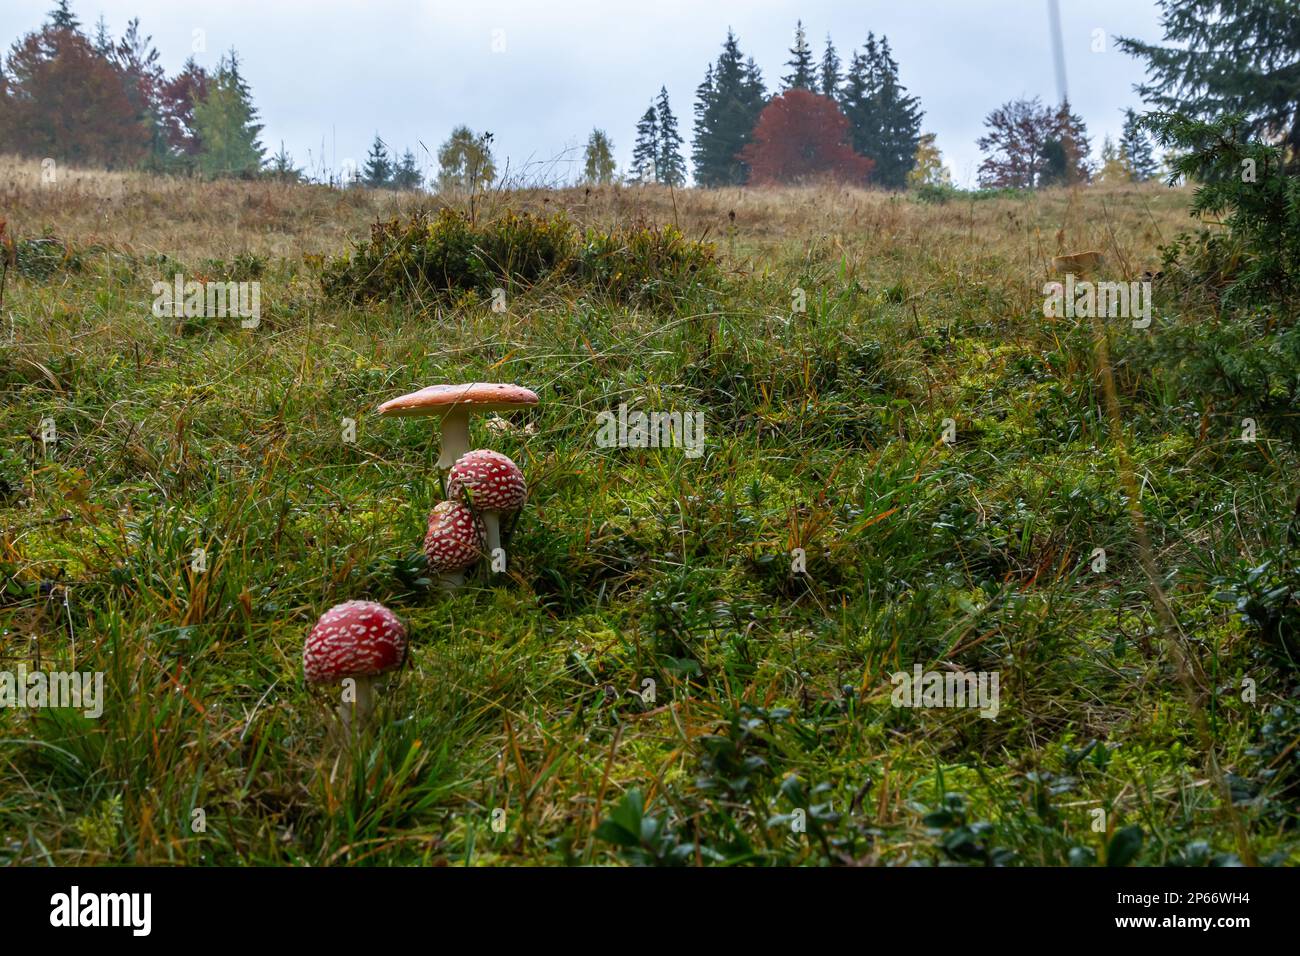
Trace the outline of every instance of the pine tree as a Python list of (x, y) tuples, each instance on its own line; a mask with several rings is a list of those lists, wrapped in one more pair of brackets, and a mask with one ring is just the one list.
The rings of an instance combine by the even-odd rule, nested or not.
[(692, 155), (696, 183), (707, 188), (743, 184), (748, 179), (748, 166), (739, 157), (740, 152), (751, 140), (751, 135), (766, 101), (766, 94), (759, 69), (752, 59), (744, 59), (734, 34), (729, 30), (720, 55), (697, 90)]
[(820, 92), (824, 95), (838, 101), (840, 81), (840, 60), (834, 48), (831, 37), (827, 34), (826, 45), (820, 68)]
[(195, 127), (201, 146), (198, 158), (199, 169), (208, 176), (246, 176), (254, 174), (261, 168), (265, 151), (258, 138), (263, 126), (257, 122), (257, 113), (252, 101), (251, 92), (240, 71), (237, 53), (233, 49), (220, 62), (209, 82), (206, 94), (194, 107)]
[(656, 106), (658, 138), (657, 169), (659, 182), (675, 187), (684, 186), (686, 181), (686, 168), (681, 149), (683, 140), (678, 130), (677, 120), (670, 108), (666, 87), (662, 87)]
[(1248, 119), (1241, 138), (1285, 143), (1291, 172), (1300, 168), (1300, 6), (1286, 0), (1159, 0), (1166, 47), (1121, 37), (1118, 44), (1126, 53), (1146, 59), (1148, 82), (1138, 86), (1139, 95), (1160, 109), (1206, 120), (1216, 119), (1227, 113), (1242, 113)]
[(812, 52), (800, 19), (797, 23), (795, 38), (795, 45), (789, 51), (792, 58), (784, 64), (791, 69), (791, 73), (781, 79), (785, 89), (799, 88), (816, 92), (816, 78)]
[(613, 146), (604, 130), (593, 129), (586, 144), (584, 158), (584, 178), (587, 183), (598, 185), (605, 185), (613, 183), (616, 165), (613, 156)]
[(1141, 123), (1141, 118), (1132, 108), (1124, 110), (1125, 119), (1120, 140), (1120, 152), (1133, 180), (1139, 182), (1147, 181), (1155, 177), (1159, 171), (1159, 165), (1155, 159), (1153, 146), (1148, 133)]
[(655, 106), (652, 104), (642, 116), (637, 125), (633, 156), (633, 167), (635, 180), (640, 183), (658, 182), (660, 153), (658, 122)]
[(362, 171), (361, 180), (362, 184), (372, 189), (391, 188), (392, 184), (394, 168), (386, 147), (380, 136), (376, 133)]
[(420, 190), (423, 185), (423, 175), (418, 166), (416, 157), (412, 150), (407, 147), (393, 169), (391, 183), (393, 188), (408, 191)]

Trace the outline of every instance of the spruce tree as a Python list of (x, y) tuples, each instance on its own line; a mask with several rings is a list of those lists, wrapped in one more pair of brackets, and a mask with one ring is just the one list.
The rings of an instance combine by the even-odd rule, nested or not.
[(1122, 157), (1134, 181), (1141, 182), (1150, 180), (1158, 174), (1159, 168), (1148, 132), (1143, 126), (1140, 116), (1132, 108), (1124, 110), (1125, 118), (1119, 146)]
[(657, 169), (658, 174), (657, 181), (675, 187), (684, 186), (686, 181), (686, 167), (681, 151), (683, 140), (678, 130), (677, 120), (670, 108), (666, 87), (662, 87), (656, 106), (658, 138)]
[[(848, 66), (840, 88), (838, 100), (842, 109), (850, 120), (853, 133), (853, 143), (858, 152), (863, 152), (860, 143), (863, 130), (871, 125), (866, 116), (873, 101), (873, 95), (870, 87), (871, 79), (865, 51), (854, 51), (850, 58)], [(868, 42), (875, 43), (872, 37)]]
[(423, 184), (423, 175), (418, 167), (416, 156), (408, 147), (394, 167), (392, 177), (392, 185), (395, 189), (411, 191), (420, 189)]
[(856, 51), (851, 59), (843, 90), (842, 107), (850, 121), (852, 129), (852, 144), (857, 152), (863, 155), (873, 156), (878, 150), (878, 142), (882, 121), (879, 112), (879, 49), (873, 33), (869, 33), (865, 44), (861, 51)]
[(743, 184), (748, 179), (748, 166), (737, 156), (750, 141), (752, 132), (766, 102), (766, 94), (759, 69), (751, 58), (746, 60), (741, 52), (735, 35), (729, 30), (720, 55), (697, 90), (692, 156), (696, 183), (707, 188)]
[(882, 37), (879, 53), (878, 70), (878, 113), (880, 126), (876, 139), (876, 153), (867, 153), (875, 162), (874, 179), (877, 184), (890, 189), (902, 189), (906, 186), (908, 174), (916, 163), (916, 150), (920, 141), (923, 112), (916, 97), (908, 95), (905, 88), (899, 83), (897, 62), (893, 59), (887, 38)]
[(266, 174), (269, 178), (283, 182), (298, 183), (304, 180), (303, 170), (295, 165), (292, 157), (287, 151), (283, 141), (281, 141), (279, 152), (272, 156), (267, 167)]
[(586, 144), (584, 156), (584, 182), (597, 185), (607, 185), (614, 181), (616, 165), (613, 156), (613, 146), (604, 130), (593, 129)]
[(1286, 0), (1159, 0), (1166, 46), (1120, 37), (1120, 49), (1146, 60), (1148, 81), (1138, 86), (1139, 95), (1159, 109), (1205, 120), (1214, 120), (1227, 113), (1242, 113), (1247, 121), (1242, 138), (1284, 143), (1287, 148), (1290, 171), (1300, 170), (1300, 28), (1300, 5)]
[(831, 38), (828, 34), (820, 68), (820, 92), (829, 98), (838, 99), (840, 82), (840, 60), (834, 48)]
[(852, 126), (852, 142), (856, 151), (874, 160), (873, 182), (890, 189), (905, 189), (908, 175), (915, 166), (917, 148), (920, 143), (922, 112), (916, 97), (909, 95), (899, 81), (898, 70), (886, 37), (877, 40), (870, 32), (863, 49), (852, 56), (841, 92), (841, 105)]
[(812, 53), (801, 20), (796, 22), (795, 45), (789, 51), (791, 58), (785, 65), (791, 68), (791, 73), (781, 79), (785, 89), (800, 88), (816, 92), (816, 77)]
[(102, 13), (96, 24), (96, 31), (93, 45), (96, 53), (107, 58), (111, 58), (114, 46), (111, 36), (108, 30), (107, 23)]
[(386, 147), (380, 136), (376, 133), (361, 175), (361, 183), (370, 188), (389, 188), (393, 185), (392, 181), (394, 169)]
[(69, 0), (56, 0), (57, 4), (54, 10), (50, 14), (50, 26), (55, 29), (62, 30), (77, 31), (80, 27), (80, 23), (69, 8)]
[(711, 143), (711, 131), (709, 124), (716, 115), (718, 99), (716, 88), (713, 64), (707, 66), (705, 78), (696, 89), (696, 98), (694, 106), (693, 137), (691, 151), (692, 161), (694, 165), (696, 182), (702, 185), (718, 185), (712, 181), (705, 181), (713, 172), (706, 167), (709, 162), (708, 148)]
[(633, 168), (636, 181), (642, 183), (659, 181), (659, 166), (660, 154), (658, 120), (655, 107), (653, 103), (642, 116), (637, 125), (633, 156)]

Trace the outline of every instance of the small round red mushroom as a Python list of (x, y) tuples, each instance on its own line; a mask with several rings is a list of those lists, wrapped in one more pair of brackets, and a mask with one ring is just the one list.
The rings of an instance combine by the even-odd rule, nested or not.
[(447, 493), (450, 499), (470, 503), (477, 514), (481, 516), (486, 533), (488, 554), (493, 556), (500, 547), (500, 516), (521, 509), (527, 495), (527, 486), (522, 472), (508, 456), (492, 450), (480, 449), (466, 453), (458, 459), (448, 473)]
[(380, 603), (354, 600), (334, 606), (322, 615), (306, 640), (303, 656), (304, 673), (308, 684), (336, 683), (350, 678), (355, 681), (356, 694), (354, 703), (342, 702), (339, 711), (345, 727), (350, 726), (354, 707), (357, 725), (365, 724), (373, 708), (373, 684), (376, 676), (400, 666), (405, 659), (407, 644), (406, 628), (400, 619)]
[(430, 512), (424, 547), (430, 570), (439, 576), (444, 587), (453, 588), (465, 583), (464, 571), (475, 563), (483, 554), (483, 524), (469, 507), (461, 501), (442, 501)]

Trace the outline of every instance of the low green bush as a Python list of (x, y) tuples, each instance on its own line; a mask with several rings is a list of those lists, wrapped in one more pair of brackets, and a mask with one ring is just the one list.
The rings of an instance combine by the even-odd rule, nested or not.
[(487, 296), (496, 288), (530, 287), (545, 281), (577, 284), (624, 304), (669, 305), (701, 284), (716, 282), (719, 273), (713, 245), (686, 239), (676, 227), (641, 223), (608, 232), (591, 229), (581, 231), (561, 213), (549, 217), (510, 212), (480, 223), (459, 212), (444, 208), (433, 219), (420, 212), (403, 222), (395, 219), (373, 224), (369, 239), (359, 243), (353, 253), (327, 262), (321, 277), (327, 296), (355, 304), (372, 301), (457, 301), (469, 292)]

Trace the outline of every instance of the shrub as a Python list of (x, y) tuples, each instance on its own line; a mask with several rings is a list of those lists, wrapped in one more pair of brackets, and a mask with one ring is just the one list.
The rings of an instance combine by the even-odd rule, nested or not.
[(389, 220), (372, 225), (370, 238), (359, 243), (355, 251), (325, 264), (321, 281), (326, 295), (354, 303), (395, 299), (456, 301), (466, 293), (489, 294), (494, 287), (532, 286), (544, 281), (576, 282), (624, 303), (668, 305), (701, 282), (718, 278), (713, 246), (687, 240), (675, 227), (640, 224), (606, 233), (592, 230), (582, 233), (561, 213), (548, 218), (513, 211), (480, 224), (452, 209), (443, 209), (432, 219), (419, 212), (407, 221)]
[(14, 450), (0, 446), (0, 506), (8, 506), (20, 497), (25, 487), (26, 466), (21, 456)]
[(912, 189), (912, 198), (919, 203), (926, 204), (944, 205), (953, 200), (964, 196), (964, 191), (948, 184), (928, 183), (923, 183)]
[(577, 276), (583, 282), (619, 302), (667, 305), (702, 282), (711, 282), (717, 278), (716, 256), (712, 245), (688, 240), (672, 225), (661, 227), (641, 222), (627, 228), (606, 233), (588, 230), (577, 260)]
[(28, 280), (41, 281), (48, 279), (61, 270), (71, 272), (79, 272), (83, 265), (82, 257), (70, 245), (55, 237), (45, 237), (29, 239), (17, 239), (14, 248), (17, 273)]
[[(445, 208), (431, 221), (424, 212), (418, 212), (405, 222), (395, 219), (372, 224), (369, 240), (360, 242), (352, 255), (343, 256), (328, 263), (321, 278), (326, 294), (355, 303), (393, 299), (423, 300), (426, 296), (440, 297), (471, 291), (489, 292), (517, 261), (521, 266), (536, 265), (541, 249), (552, 244), (540, 237), (565, 231), (562, 221), (548, 221), (529, 216), (512, 217), (498, 229), (477, 229), (466, 215)], [(510, 255), (509, 243), (518, 243), (525, 254)]]

